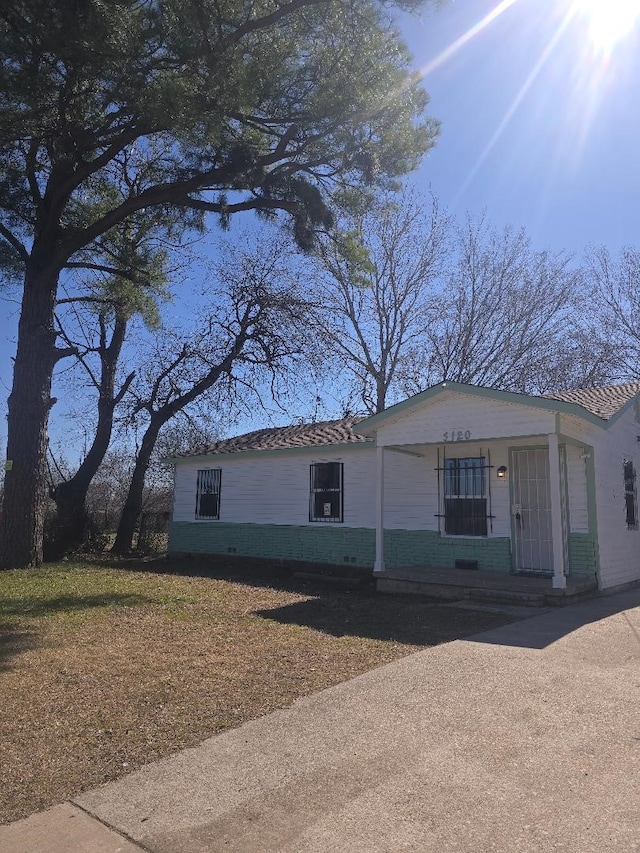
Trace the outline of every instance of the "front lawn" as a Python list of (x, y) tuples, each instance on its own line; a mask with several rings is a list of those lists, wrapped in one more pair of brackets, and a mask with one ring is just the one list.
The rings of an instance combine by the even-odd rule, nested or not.
[(287, 705), (299, 697), (330, 686), (426, 646), (458, 638), (512, 621), (506, 616), (444, 607), (418, 599), (386, 596), (319, 583), (293, 580), (286, 572), (254, 563), (159, 560), (147, 563), (124, 562), (120, 564), (58, 563), (36, 570), (0, 572), (0, 823), (17, 819), (202, 740), (218, 732)]

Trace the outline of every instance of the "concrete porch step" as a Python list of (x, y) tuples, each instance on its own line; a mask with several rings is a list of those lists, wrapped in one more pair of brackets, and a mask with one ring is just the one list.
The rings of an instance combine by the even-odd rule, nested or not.
[(568, 577), (566, 590), (553, 588), (551, 578), (527, 575), (517, 575), (488, 571), (471, 571), (432, 567), (408, 566), (387, 569), (383, 572), (374, 574), (377, 590), (381, 592), (420, 595), (429, 598), (448, 601), (468, 601), (530, 607), (559, 606), (598, 594), (595, 577)]
[(534, 607), (543, 607), (546, 603), (546, 599), (544, 593), (534, 592), (527, 592), (515, 590), (501, 589), (470, 588), (466, 590), (465, 598), (472, 601), (500, 604), (510, 604)]
[(440, 605), (445, 608), (450, 608), (475, 612), (479, 612), (503, 614), (511, 615), (521, 619), (536, 617), (545, 613), (551, 612), (551, 608), (547, 606), (540, 608), (527, 605), (487, 603), (483, 602), (467, 600), (443, 602)]
[(544, 594), (536, 592), (525, 592), (516, 590), (473, 588), (420, 581), (414, 582), (401, 579), (379, 578), (377, 582), (377, 591), (382, 592), (419, 595), (440, 600), (454, 602), (473, 601), (488, 604), (506, 604), (533, 607), (544, 607), (547, 602)]

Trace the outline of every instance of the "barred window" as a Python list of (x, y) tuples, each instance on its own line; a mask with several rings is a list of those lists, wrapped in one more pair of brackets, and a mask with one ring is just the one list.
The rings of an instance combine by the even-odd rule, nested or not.
[(450, 535), (487, 536), (486, 466), (484, 457), (467, 457), (465, 458), (445, 458), (444, 463), (444, 501), (445, 533)]
[(343, 464), (338, 462), (330, 462), (328, 463), (315, 463), (310, 465), (310, 499), (309, 520), (313, 522), (343, 522)]
[(201, 519), (218, 520), (220, 516), (221, 469), (198, 469), (197, 482), (196, 519)]
[(632, 461), (625, 459), (623, 461), (624, 480), (625, 502), (626, 521), (628, 529), (638, 530), (638, 512), (636, 482), (636, 472)]

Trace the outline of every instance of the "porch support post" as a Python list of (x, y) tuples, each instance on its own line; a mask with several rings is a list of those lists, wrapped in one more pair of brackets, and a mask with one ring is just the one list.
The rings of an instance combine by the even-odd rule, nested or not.
[(556, 433), (548, 434), (548, 450), (549, 454), (551, 526), (553, 565), (553, 572), (552, 587), (558, 589), (566, 589), (566, 581), (564, 561), (564, 553), (561, 494), (560, 463), (558, 437)]
[(384, 571), (384, 447), (378, 445), (376, 448), (376, 526), (375, 555), (374, 572), (380, 572)]

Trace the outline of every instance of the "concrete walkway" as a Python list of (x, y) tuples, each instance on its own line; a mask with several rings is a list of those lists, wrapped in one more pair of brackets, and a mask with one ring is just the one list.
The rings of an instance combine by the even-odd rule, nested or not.
[[(83, 795), (74, 802), (0, 829), (1, 853), (132, 853), (139, 846), (154, 853), (270, 853), (394, 853), (413, 850), (422, 853), (547, 853), (617, 853), (640, 850), (640, 589), (555, 610), (496, 630), (420, 652), (295, 703), (291, 708), (264, 717)], [(71, 823), (80, 830), (72, 841), (60, 841)]]

